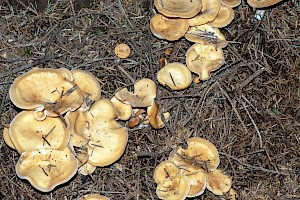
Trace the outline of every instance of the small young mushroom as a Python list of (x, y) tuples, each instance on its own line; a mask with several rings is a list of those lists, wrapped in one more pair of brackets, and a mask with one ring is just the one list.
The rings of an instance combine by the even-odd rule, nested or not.
[(126, 44), (123, 43), (121, 44), (116, 45), (115, 49), (114, 50), (115, 55), (118, 57), (123, 59), (129, 57), (131, 51), (129, 46)]
[(175, 63), (170, 63), (165, 66), (158, 71), (157, 75), (157, 79), (162, 85), (166, 85), (172, 89), (173, 90), (181, 90), (185, 89), (191, 85), (192, 81), (192, 76), (190, 71), (184, 64), (177, 62), (173, 62)]
[(207, 176), (207, 189), (216, 195), (223, 195), (227, 193), (231, 188), (232, 184), (232, 179), (223, 173), (222, 172), (221, 170), (214, 170), (216, 171), (209, 172)]
[(172, 161), (168, 160), (167, 160), (157, 165), (154, 171), (153, 177), (155, 182), (158, 184), (162, 182), (167, 179), (171, 179), (179, 175), (180, 175), (180, 168), (175, 165)]
[(106, 197), (98, 194), (90, 194), (86, 195), (82, 198), (79, 200), (108, 200), (110, 199)]
[(239, 6), (241, 4), (241, 0), (221, 0), (222, 3), (233, 8)]
[(117, 120), (118, 119), (121, 120), (127, 120), (131, 117), (132, 111), (132, 106), (129, 104), (125, 104), (115, 97), (115, 96), (110, 99), (110, 100), (114, 105), (116, 109), (118, 116)]
[(251, 7), (256, 8), (262, 8), (274, 5), (284, 0), (247, 0), (247, 2)]
[(218, 14), (214, 20), (208, 23), (210, 25), (217, 28), (221, 28), (225, 27), (230, 24), (233, 20), (235, 15), (233, 9), (231, 7), (224, 4), (222, 4), (220, 10)]

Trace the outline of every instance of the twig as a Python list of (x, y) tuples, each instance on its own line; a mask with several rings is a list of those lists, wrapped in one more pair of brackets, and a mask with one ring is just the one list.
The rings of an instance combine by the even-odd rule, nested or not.
[(245, 80), (238, 86), (238, 90), (240, 90), (250, 83), (251, 81), (257, 77), (262, 73), (267, 70), (265, 69), (267, 68), (263, 67), (261, 68), (255, 72)]

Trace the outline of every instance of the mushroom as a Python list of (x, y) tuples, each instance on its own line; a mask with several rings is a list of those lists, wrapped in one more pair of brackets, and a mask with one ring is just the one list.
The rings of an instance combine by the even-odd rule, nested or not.
[(92, 174), (96, 169), (96, 167), (88, 163), (86, 163), (78, 169), (78, 172), (83, 175), (86, 176)]
[(10, 148), (15, 149), (15, 148), (14, 144), (13, 144), (9, 134), (9, 128), (8, 127), (4, 127), (3, 132), (3, 137), (4, 141)]
[(204, 193), (206, 187), (207, 181), (207, 174), (203, 169), (195, 167), (196, 166), (190, 166), (186, 168), (182, 168), (182, 175), (186, 176), (189, 180), (190, 184), (190, 189), (188, 194), (187, 197), (194, 197), (199, 196)]
[(129, 92), (126, 87), (124, 88), (115, 93), (115, 97), (125, 104), (131, 104), (132, 107), (146, 107), (150, 106), (152, 102), (156, 97), (156, 84), (151, 79), (145, 78), (138, 81), (134, 84), (134, 93)]
[(184, 64), (177, 62), (173, 62), (175, 63), (170, 63), (168, 64), (158, 71), (157, 76), (158, 81), (163, 85), (167, 85), (169, 87), (173, 90), (181, 90), (185, 89), (191, 85), (192, 81), (192, 76), (190, 71)]
[(241, 0), (221, 0), (222, 3), (233, 8), (239, 6), (241, 4)]
[(221, 48), (217, 48), (213, 45), (209, 44), (205, 45), (201, 44), (194, 44), (187, 50), (186, 55), (186, 63), (188, 68), (193, 72), (199, 75), (200, 80), (207, 80), (211, 77), (210, 72), (215, 70), (222, 66), (225, 62), (222, 49)]
[(282, 1), (283, 0), (247, 0), (247, 2), (251, 7), (256, 8), (261, 8), (271, 6), (276, 4)]
[(41, 111), (45, 109), (47, 116), (58, 116), (70, 110), (72, 111), (76, 109), (82, 105), (83, 99), (81, 91), (76, 87), (75, 83), (66, 80), (62, 72), (58, 70), (54, 69), (44, 68), (46, 69), (35, 68), (16, 78), (9, 90), (10, 100), (18, 107), (24, 109), (34, 109), (38, 111)]
[(34, 151), (23, 152), (16, 165), (16, 173), (19, 178), (26, 179), (30, 182), (32, 186), (39, 190), (43, 192), (48, 192), (54, 189), (58, 185), (62, 184), (68, 181), (76, 174), (78, 166), (78, 162), (73, 153), (68, 147), (63, 150), (57, 150), (41, 149)]
[(202, 1), (200, 0), (192, 0), (194, 1), (188, 0), (154, 0), (154, 4), (157, 10), (162, 14), (168, 17), (190, 18), (191, 18), (200, 12), (202, 5)]
[(232, 179), (223, 173), (222, 172), (221, 170), (215, 170), (213, 171), (208, 173), (207, 178), (207, 189), (216, 195), (223, 195), (228, 192), (231, 188), (232, 184)]
[(162, 182), (167, 179), (171, 179), (179, 175), (180, 175), (180, 170), (172, 161), (168, 160), (165, 161), (156, 166), (153, 177), (155, 182), (158, 184)]
[[(151, 105), (147, 109), (147, 113), (150, 125), (155, 129), (159, 129), (164, 127), (165, 124), (164, 123), (161, 118), (161, 116), (159, 106), (156, 101), (153, 101)], [(164, 113), (164, 116), (165, 120), (168, 120), (169, 116), (170, 116), (169, 113)]]
[(131, 116), (132, 112), (132, 108), (130, 104), (125, 104), (123, 103), (118, 99), (114, 96), (115, 97), (112, 97), (110, 101), (114, 104), (115, 107), (118, 115), (118, 119), (123, 120), (128, 120)]
[(74, 79), (73, 78), (72, 72), (69, 70), (65, 68), (59, 68), (58, 70), (63, 74), (66, 79), (67, 80), (73, 82)]
[(179, 39), (179, 38), (183, 37), (188, 29), (189, 25), (187, 19), (175, 18), (168, 18), (164, 16), (161, 14), (156, 14), (151, 18), (150, 23), (150, 29), (153, 34), (157, 37), (161, 39), (165, 39), (170, 41), (174, 41)]
[(106, 197), (98, 194), (87, 194), (89, 195), (85, 195), (81, 200), (108, 200), (110, 199)]
[(224, 4), (222, 4), (219, 12), (216, 18), (212, 21), (208, 23), (210, 25), (214, 27), (219, 28), (225, 27), (231, 23), (234, 18), (234, 14), (235, 16), (233, 9), (231, 7)]
[(228, 44), (225, 37), (220, 31), (218, 28), (215, 28), (207, 24), (203, 25), (190, 27), (186, 34), (185, 33), (185, 38), (190, 41), (195, 43), (204, 44), (213, 44), (217, 46), (218, 47), (223, 48), (227, 46)]
[(20, 154), (26, 151), (33, 151), (41, 148), (46, 149), (51, 149), (62, 150), (67, 146), (70, 136), (69, 132), (65, 126), (63, 121), (59, 118), (55, 118), (47, 117), (44, 121), (39, 121), (35, 120), (33, 115), (34, 111), (23, 111), (16, 115), (10, 124), (9, 133), (10, 138), (16, 149)]
[(114, 50), (115, 55), (118, 57), (123, 59), (124, 58), (130, 57), (129, 56), (131, 51), (129, 46), (126, 44), (123, 43), (121, 44), (116, 45), (115, 49)]
[(208, 23), (209, 22), (214, 20), (218, 14), (219, 11), (221, 7), (221, 3), (220, 0), (202, 0), (202, 8), (200, 14), (199, 14), (192, 18), (188, 19), (188, 22), (189, 26), (196, 26)]

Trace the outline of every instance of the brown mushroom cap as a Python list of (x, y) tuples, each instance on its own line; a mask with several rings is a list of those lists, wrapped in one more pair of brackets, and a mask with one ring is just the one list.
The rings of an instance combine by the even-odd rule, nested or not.
[(283, 0), (247, 0), (247, 3), (252, 7), (257, 8), (261, 8), (271, 6), (276, 4), (282, 1)]
[(23, 179), (27, 179), (31, 184), (35, 188), (43, 192), (48, 192), (54, 189), (58, 185), (62, 184), (68, 181), (76, 174), (78, 166), (78, 162), (71, 150), (68, 147), (63, 150), (52, 150), (40, 149), (35, 151), (27, 152), (23, 152), (16, 165), (16, 172), (18, 176)]
[(10, 148), (15, 149), (15, 148), (14, 144), (13, 144), (9, 134), (9, 128), (8, 127), (4, 127), (3, 132), (3, 137), (4, 141)]
[(194, 1), (188, 0), (154, 0), (154, 4), (157, 10), (162, 14), (169, 17), (189, 18), (193, 17), (194, 16), (200, 12), (202, 5), (202, 1), (200, 0), (192, 0)]
[(187, 197), (195, 197), (200, 195), (204, 193), (207, 183), (207, 174), (203, 169), (195, 167), (196, 166), (189, 166), (189, 167), (182, 169), (182, 175), (186, 176), (189, 179), (190, 183), (190, 189), (188, 194)]
[(221, 67), (224, 63), (225, 62), (222, 49), (221, 48), (217, 48), (213, 45), (194, 44), (187, 50), (186, 55), (186, 63), (188, 68), (193, 72), (199, 75), (200, 80), (207, 80), (211, 77), (210, 72), (215, 70)]
[(201, 13), (192, 18), (188, 19), (188, 22), (189, 26), (196, 26), (208, 23), (209, 22), (214, 20), (218, 14), (219, 10), (220, 10), (221, 4), (220, 0), (202, 0), (202, 6)]
[(123, 43), (121, 44), (116, 45), (115, 49), (114, 50), (115, 55), (120, 58), (125, 58), (129, 57), (131, 51), (129, 46), (126, 44)]
[(17, 107), (24, 109), (36, 109), (40, 111), (44, 109), (47, 111), (47, 116), (57, 116), (66, 112), (70, 110), (75, 110), (80, 107), (83, 101), (83, 98), (80, 90), (77, 89), (74, 83), (66, 80), (64, 76), (59, 70), (53, 69), (46, 69), (35, 68), (16, 78), (10, 88), (9, 92), (11, 100)]
[(223, 195), (228, 192), (231, 188), (232, 184), (232, 179), (223, 173), (222, 172), (221, 170), (216, 170), (209, 173), (208, 172), (207, 179), (207, 189), (216, 195)]
[(174, 18), (168, 18), (164, 16), (161, 14), (156, 14), (151, 18), (150, 23), (150, 29), (154, 35), (155, 36), (161, 39), (165, 39), (170, 41), (174, 41), (179, 39), (179, 38), (183, 37), (188, 29), (189, 25), (187, 20), (186, 19)]
[(216, 18), (208, 24), (214, 27), (219, 28), (225, 27), (230, 24), (233, 20), (235, 15), (233, 9), (231, 7), (224, 4), (222, 4), (219, 12)]
[(127, 120), (131, 117), (132, 113), (132, 106), (129, 104), (125, 104), (119, 100), (118, 100), (115, 96), (111, 98), (111, 102), (113, 103), (116, 109), (118, 115), (118, 119), (123, 120)]
[(175, 63), (170, 63), (165, 66), (158, 71), (157, 75), (157, 79), (162, 85), (166, 85), (172, 89), (173, 90), (181, 90), (185, 89), (191, 85), (192, 81), (192, 76), (190, 71), (184, 64), (177, 62), (173, 62)]
[(89, 195), (85, 195), (81, 200), (108, 200), (110, 199), (106, 197), (98, 194), (87, 194)]
[(222, 3), (233, 8), (239, 6), (241, 4), (241, 0), (221, 0)]
[(179, 175), (180, 175), (180, 170), (172, 161), (168, 160), (167, 160), (157, 165), (154, 171), (153, 177), (155, 182), (158, 184), (162, 182), (167, 179), (171, 179)]
[(12, 120), (10, 126), (9, 131), (9, 135), (16, 149), (20, 154), (26, 151), (32, 151), (43, 148), (44, 149), (53, 149), (62, 150), (67, 146), (70, 136), (69, 132), (60, 118), (54, 118), (48, 117), (42, 121), (38, 121), (34, 119), (33, 111), (22, 111)]

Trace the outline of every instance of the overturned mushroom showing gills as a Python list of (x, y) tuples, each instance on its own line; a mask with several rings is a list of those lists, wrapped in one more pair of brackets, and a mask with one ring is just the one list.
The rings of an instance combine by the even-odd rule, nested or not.
[(247, 2), (251, 7), (256, 8), (261, 8), (271, 6), (276, 4), (282, 1), (283, 0), (247, 0)]
[(225, 27), (230, 24), (233, 20), (235, 15), (233, 9), (229, 6), (222, 4), (219, 12), (216, 18), (208, 24), (214, 27), (219, 28)]
[(48, 192), (53, 190), (56, 186), (64, 183), (68, 181), (76, 174), (78, 166), (78, 162), (71, 150), (68, 147), (63, 150), (48, 150), (42, 149), (34, 151), (28, 152), (24, 152), (19, 159), (16, 165), (16, 172), (18, 176), (23, 179), (27, 179), (31, 184), (35, 188), (43, 192)]
[(172, 161), (168, 160), (167, 160), (157, 165), (154, 171), (153, 177), (155, 182), (158, 184), (162, 182), (167, 179), (171, 179), (179, 175), (180, 175), (180, 170)]
[(121, 44), (116, 45), (115, 49), (114, 50), (115, 55), (120, 58), (125, 58), (129, 57), (131, 51), (129, 46), (126, 44), (123, 43)]
[(192, 81), (192, 76), (190, 71), (184, 64), (176, 62), (172, 63), (170, 63), (168, 64), (158, 71), (157, 75), (157, 79), (162, 85), (166, 85), (172, 89), (173, 90), (181, 90), (185, 89), (191, 85)]
[(232, 179), (223, 173), (222, 172), (221, 170), (216, 170), (209, 173), (208, 172), (207, 178), (208, 180), (207, 185), (207, 189), (216, 195), (223, 195), (227, 193), (231, 188), (232, 184)]

